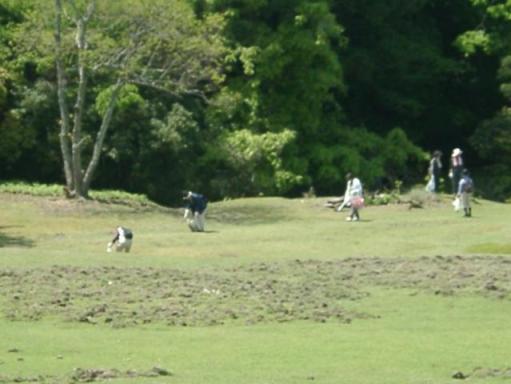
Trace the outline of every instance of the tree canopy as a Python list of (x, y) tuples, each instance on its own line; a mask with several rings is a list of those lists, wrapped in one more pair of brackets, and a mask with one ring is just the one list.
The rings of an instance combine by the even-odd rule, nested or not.
[[(199, 189), (213, 198), (263, 194), (297, 195), (313, 186), (318, 193), (341, 194), (344, 187), (344, 173), (355, 172), (371, 190), (390, 187), (397, 179), (409, 185), (424, 180), (429, 152), (440, 148), (447, 156), (454, 147), (464, 148), (466, 164), (480, 177), (494, 177), (509, 170), (511, 125), (508, 103), (511, 96), (510, 34), (511, 6), (507, 0), (421, 0), (376, 2), (359, 0), (114, 0), (106, 2), (91, 0), (0, 0), (0, 164), (2, 178), (64, 183), (72, 194), (87, 196), (88, 187), (124, 189), (145, 194), (162, 203), (176, 202), (181, 189)], [(511, 181), (499, 176), (498, 186), (484, 192), (490, 197), (505, 198), (511, 195)]]

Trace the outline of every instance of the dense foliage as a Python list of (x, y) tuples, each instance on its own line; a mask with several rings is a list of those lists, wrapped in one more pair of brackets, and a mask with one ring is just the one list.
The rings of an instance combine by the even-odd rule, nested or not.
[(197, 189), (214, 198), (267, 194), (296, 195), (313, 187), (318, 193), (341, 194), (346, 171), (357, 173), (369, 189), (392, 188), (397, 179), (408, 185), (424, 180), (429, 152), (435, 149), (443, 150), (446, 178), (449, 152), (456, 146), (464, 149), (466, 165), (480, 178), (493, 177), (492, 188), (482, 190), (488, 197), (505, 198), (511, 196), (511, 166), (511, 113), (507, 104), (511, 96), (511, 7), (506, 0), (420, 0), (375, 2), (360, 0), (183, 0), (147, 2), (136, 0), (99, 2), (91, 18), (83, 51), (72, 49), (76, 37), (69, 9), (85, 11), (95, 0), (0, 0), (0, 178), (66, 183), (62, 152), (62, 108), (60, 104), (54, 33), (55, 3), (63, 3), (64, 15), (60, 56), (69, 80), (65, 94), (71, 106), (70, 120), (76, 116), (74, 101), (81, 92), (77, 74), (81, 64), (89, 70), (84, 97), (80, 140), (84, 166), (91, 158), (97, 131), (113, 99), (113, 112), (100, 151), (100, 161), (91, 183), (95, 189), (119, 189), (145, 194), (162, 203), (177, 202), (181, 189)]

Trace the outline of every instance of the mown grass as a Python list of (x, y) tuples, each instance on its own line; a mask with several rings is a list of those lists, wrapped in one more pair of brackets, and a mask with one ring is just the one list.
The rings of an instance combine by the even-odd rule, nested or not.
[[(370, 207), (362, 212), (362, 223), (344, 223), (344, 215), (325, 208), (322, 199), (309, 200), (269, 198), (236, 200), (211, 204), (207, 218), (207, 233), (201, 234), (190, 233), (180, 216), (182, 212), (170, 209), (140, 210), (116, 204), (105, 205), (93, 201), (71, 202), (65, 200), (29, 199), (16, 195), (3, 195), (1, 244), (17, 242), (22, 246), (3, 249), (0, 265), (11, 266), (27, 266), (61, 264), (69, 265), (166, 266), (192, 268), (208, 265), (235, 265), (257, 261), (305, 259), (333, 259), (351, 257), (407, 257), (473, 254), (472, 248), (485, 244), (506, 244), (510, 224), (506, 217), (507, 205), (483, 201), (474, 207), (474, 217), (468, 220), (453, 212), (448, 202), (421, 209), (409, 210), (407, 205), (395, 205)], [(121, 224), (133, 228), (136, 238), (132, 254), (105, 254), (104, 250), (115, 226)]]
[[(101, 203), (94, 201), (71, 202), (63, 199), (0, 193), (0, 286), (1, 302), (0, 337), (0, 382), (34, 378), (42, 382), (69, 383), (76, 368), (145, 372), (156, 366), (169, 370), (173, 376), (116, 378), (115, 383), (340, 383), (454, 383), (452, 376), (458, 370), (479, 384), (504, 381), (509, 369), (511, 264), (507, 254), (510, 206), (484, 201), (473, 206), (474, 217), (468, 220), (453, 212), (448, 199), (409, 211), (407, 204), (365, 208), (362, 223), (346, 223), (343, 216), (323, 207), (324, 199), (293, 199), (265, 198), (235, 200), (209, 204), (207, 233), (189, 233), (179, 210)], [(136, 236), (131, 254), (105, 253), (105, 247), (118, 223), (132, 228)], [(488, 244), (503, 245), (488, 257)]]
[[(478, 298), (439, 298), (428, 296), (410, 296), (398, 291), (391, 295), (376, 295), (364, 304), (380, 314), (380, 319), (361, 321), (346, 325), (332, 323), (320, 324), (306, 322), (274, 323), (252, 326), (197, 327), (193, 328), (140, 327), (114, 330), (104, 327), (55, 323), (50, 321), (23, 323), (1, 322), (2, 374), (8, 373), (13, 377), (29, 377), (42, 374), (64, 380), (77, 368), (111, 368), (143, 371), (155, 366), (164, 367), (173, 373), (172, 377), (151, 380), (152, 383), (306, 383), (311, 381), (325, 383), (394, 383), (399, 382), (422, 383), (455, 383), (451, 377), (457, 370), (469, 375), (479, 368), (504, 371), (509, 367), (509, 343), (511, 339), (507, 324), (510, 313), (500, 302)], [(503, 378), (487, 376), (476, 379), (478, 383), (490, 383)], [(116, 383), (130, 383), (134, 380), (118, 379)], [(12, 347), (19, 349), (17, 353), (5, 352)]]

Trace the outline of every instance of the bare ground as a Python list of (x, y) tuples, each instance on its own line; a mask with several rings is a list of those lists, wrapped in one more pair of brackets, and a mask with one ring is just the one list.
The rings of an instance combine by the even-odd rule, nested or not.
[(56, 316), (65, 320), (92, 323), (107, 323), (116, 327), (130, 326), (155, 322), (175, 326), (219, 325), (229, 322), (256, 323), (301, 320), (350, 322), (357, 319), (376, 316), (370, 313), (356, 313), (346, 309), (347, 301), (360, 300), (370, 295), (371, 287), (402, 288), (439, 295), (478, 295), (501, 299), (509, 299), (511, 290), (511, 258), (490, 256), (486, 257), (437, 256), (414, 259), (354, 258), (332, 261), (297, 261), (278, 263), (260, 263), (228, 269), (215, 269), (188, 271), (175, 269), (98, 267), (89, 268), (57, 266), (49, 268), (23, 269), (0, 269), (0, 297), (4, 297), (3, 316), (13, 320), (37, 320), (47, 316)]

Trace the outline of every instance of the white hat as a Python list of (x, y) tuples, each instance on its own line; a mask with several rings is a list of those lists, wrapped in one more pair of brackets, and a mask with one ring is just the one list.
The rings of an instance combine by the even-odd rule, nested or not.
[(453, 151), (451, 157), (452, 155), (452, 157), (461, 155), (463, 152), (460, 150), (462, 149), (456, 148)]

